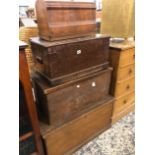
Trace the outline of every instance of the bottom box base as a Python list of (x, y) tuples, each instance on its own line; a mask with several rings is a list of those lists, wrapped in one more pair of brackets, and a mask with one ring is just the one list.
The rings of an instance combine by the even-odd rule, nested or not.
[(113, 97), (109, 96), (108, 96), (106, 100), (102, 101), (100, 101), (100, 105), (82, 115), (66, 124), (58, 128), (54, 129), (51, 126), (41, 123), (41, 132), (42, 136), (45, 146), (47, 154), (48, 155), (64, 155), (73, 153), (75, 151), (83, 145), (88, 142), (93, 138), (94, 138), (101, 133), (107, 129), (111, 126), (111, 120), (112, 110), (114, 99)]
[(130, 112), (134, 111), (135, 107), (135, 106), (134, 102), (132, 105), (128, 106), (128, 108), (127, 108), (121, 112), (117, 115), (114, 115), (112, 118), (112, 124), (114, 124), (118, 121), (123, 117), (130, 113)]

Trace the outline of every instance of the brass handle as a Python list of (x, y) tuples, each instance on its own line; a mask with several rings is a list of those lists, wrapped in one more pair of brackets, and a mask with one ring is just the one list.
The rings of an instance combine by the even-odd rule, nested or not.
[(41, 57), (37, 56), (36, 59), (37, 62), (41, 64), (43, 64), (43, 61)]

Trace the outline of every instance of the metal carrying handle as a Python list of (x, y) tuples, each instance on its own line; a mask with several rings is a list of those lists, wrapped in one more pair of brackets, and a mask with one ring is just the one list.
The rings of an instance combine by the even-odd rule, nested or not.
[(43, 61), (41, 57), (37, 56), (36, 59), (38, 63), (43, 64)]

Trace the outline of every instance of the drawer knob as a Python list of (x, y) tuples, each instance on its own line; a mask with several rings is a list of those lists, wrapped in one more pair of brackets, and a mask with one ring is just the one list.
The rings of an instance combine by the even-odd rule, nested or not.
[(75, 86), (78, 88), (80, 88), (80, 85)]
[(130, 85), (127, 85), (126, 88), (128, 91), (130, 89)]
[(95, 81), (94, 83), (93, 81), (91, 85), (93, 86), (91, 87), (93, 87), (97, 86), (96, 85)]
[(129, 69), (128, 74), (131, 74), (132, 73), (132, 69)]
[(83, 52), (81, 50), (77, 50), (77, 55), (81, 54)]
[(127, 102), (127, 100), (124, 100), (123, 103), (126, 104)]
[(133, 54), (133, 59), (135, 59), (135, 54)]

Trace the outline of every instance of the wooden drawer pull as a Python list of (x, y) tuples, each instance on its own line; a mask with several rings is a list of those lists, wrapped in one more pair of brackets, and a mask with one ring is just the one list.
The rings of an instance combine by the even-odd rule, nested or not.
[(133, 56), (133, 59), (135, 59), (135, 53)]
[(123, 102), (125, 105), (127, 102), (126, 98)]
[(130, 85), (127, 85), (126, 88), (128, 91), (130, 89)]
[(128, 74), (130, 75), (132, 73), (132, 69), (129, 69)]

